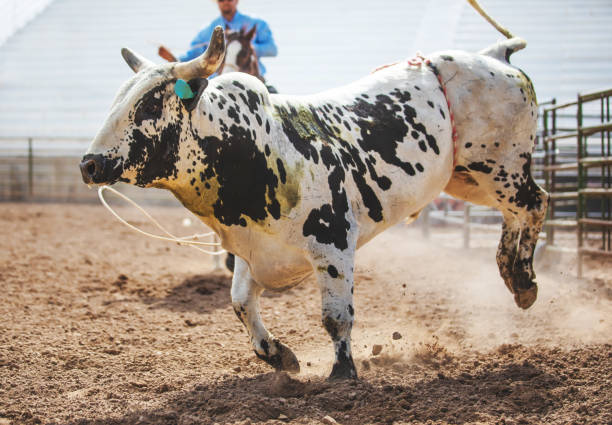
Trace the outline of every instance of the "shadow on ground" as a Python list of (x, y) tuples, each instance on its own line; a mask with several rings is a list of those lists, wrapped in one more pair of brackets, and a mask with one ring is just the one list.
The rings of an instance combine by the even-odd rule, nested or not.
[(164, 309), (175, 312), (194, 312), (202, 314), (210, 312), (214, 310), (227, 307), (231, 302), (230, 290), (231, 286), (231, 276), (224, 273), (212, 273), (204, 275), (194, 275), (187, 278), (180, 284), (168, 290), (165, 296), (152, 296), (146, 289), (134, 291), (143, 303), (157, 309)]
[[(500, 357), (490, 356), (487, 362), (475, 361), (473, 373), (467, 372), (466, 365), (456, 365), (445, 370), (413, 377), (403, 376), (403, 382), (398, 384), (392, 379), (379, 379), (374, 369), (358, 381), (329, 382), (321, 378), (294, 378), (284, 373), (270, 373), (249, 377), (229, 377), (213, 383), (196, 384), (191, 391), (173, 393), (163, 408), (132, 412), (119, 419), (85, 420), (74, 422), (81, 425), (116, 424), (154, 424), (177, 423), (182, 424), (243, 423), (277, 420), (281, 422), (318, 423), (324, 416), (330, 416), (340, 423), (354, 424), (367, 423), (419, 422), (468, 423), (476, 422), (497, 423), (534, 423), (548, 417), (553, 424), (556, 412), (560, 414), (567, 396), (576, 397), (576, 392), (583, 392), (584, 404), (574, 412), (563, 412), (564, 421), (574, 416), (589, 424), (589, 418), (604, 419), (606, 406), (590, 405), (587, 388), (577, 388), (577, 382), (584, 378), (576, 369), (557, 374), (550, 365), (556, 353), (553, 349), (543, 355), (541, 350), (532, 352), (520, 361), (507, 353), (497, 353)], [(594, 347), (585, 361), (590, 365), (603, 363), (610, 353)], [(576, 355), (565, 352), (558, 356), (558, 370), (563, 370)], [(510, 347), (509, 351), (530, 351), (520, 346)], [(602, 381), (589, 388), (598, 392)]]

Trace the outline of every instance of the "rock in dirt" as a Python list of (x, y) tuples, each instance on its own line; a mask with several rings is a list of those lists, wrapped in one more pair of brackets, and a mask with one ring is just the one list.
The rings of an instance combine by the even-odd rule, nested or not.
[(383, 347), (381, 346), (383, 345), (375, 344), (372, 348), (372, 355), (376, 356), (381, 353)]
[(322, 420), (323, 423), (327, 425), (337, 424), (337, 421), (333, 418), (330, 416), (325, 416)]
[(393, 340), (398, 340), (402, 338), (402, 335), (400, 333), (396, 331), (397, 332), (393, 332), (392, 337)]

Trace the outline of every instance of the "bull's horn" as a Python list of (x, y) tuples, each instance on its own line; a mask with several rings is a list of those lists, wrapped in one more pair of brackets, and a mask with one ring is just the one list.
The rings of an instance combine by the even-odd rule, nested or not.
[(133, 71), (137, 73), (142, 69), (149, 67), (154, 66), (154, 63), (141, 56), (134, 52), (133, 52), (127, 48), (122, 48), (121, 53), (124, 59)]
[(190, 80), (193, 78), (205, 78), (213, 74), (221, 64), (224, 58), (225, 52), (225, 40), (223, 28), (218, 25), (214, 30), (207, 48), (203, 54), (196, 58), (188, 62), (182, 63), (178, 63), (174, 68), (174, 75), (179, 78), (186, 80)]

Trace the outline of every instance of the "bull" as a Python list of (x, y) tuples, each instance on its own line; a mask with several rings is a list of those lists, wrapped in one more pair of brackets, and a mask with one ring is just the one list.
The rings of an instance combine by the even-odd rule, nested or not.
[[(382, 231), (405, 219), (415, 220), (421, 210), (441, 192), (474, 203), (494, 207), (502, 212), (504, 221), (497, 257), (500, 274), (519, 308), (529, 308), (538, 294), (531, 261), (549, 197), (532, 179), (530, 162), (536, 131), (537, 104), (533, 86), (526, 75), (508, 62), (509, 55), (525, 46), (523, 39), (510, 38), (478, 53), (451, 50), (430, 55), (427, 60), (398, 62), (344, 87), (308, 96), (271, 95), (260, 80), (243, 73), (229, 73), (208, 81), (224, 58), (224, 33), (220, 27), (215, 30), (206, 53), (190, 62), (156, 65), (125, 48), (121, 53), (135, 74), (120, 88), (109, 114), (79, 165), (85, 183), (103, 185), (117, 182), (168, 189), (187, 208), (218, 234), (224, 248), (237, 256), (231, 291), (232, 308), (247, 330), (256, 355), (278, 370), (299, 371), (299, 363), (294, 353), (267, 330), (261, 319), (258, 301), (263, 291), (291, 288), (313, 274), (317, 278), (322, 300), (322, 323), (334, 343), (335, 359), (329, 379), (358, 377), (351, 354), (351, 333), (355, 312), (353, 306), (354, 259), (356, 250)], [(178, 88), (189, 85), (188, 96)]]

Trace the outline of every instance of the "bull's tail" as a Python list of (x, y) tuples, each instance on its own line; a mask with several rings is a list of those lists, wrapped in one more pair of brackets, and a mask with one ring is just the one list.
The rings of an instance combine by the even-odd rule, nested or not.
[(526, 47), (526, 42), (523, 38), (516, 37), (487, 14), (481, 7), (476, 0), (467, 0), (470, 5), (494, 27), (509, 40), (502, 41), (479, 52), (481, 54), (490, 56), (503, 61), (509, 62), (509, 58), (511, 54)]
[(488, 47), (480, 51), (479, 54), (486, 55), (497, 59), (501, 61), (505, 61), (509, 63), (509, 59), (511, 54), (526, 47), (527, 43), (524, 39), (517, 37), (507, 40), (501, 41), (494, 45)]

